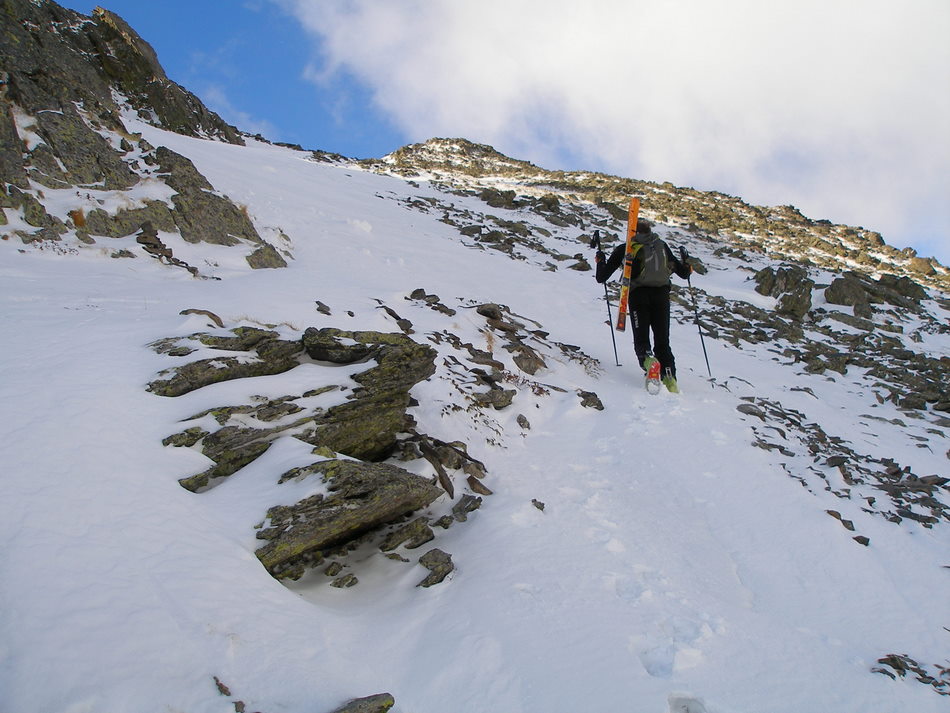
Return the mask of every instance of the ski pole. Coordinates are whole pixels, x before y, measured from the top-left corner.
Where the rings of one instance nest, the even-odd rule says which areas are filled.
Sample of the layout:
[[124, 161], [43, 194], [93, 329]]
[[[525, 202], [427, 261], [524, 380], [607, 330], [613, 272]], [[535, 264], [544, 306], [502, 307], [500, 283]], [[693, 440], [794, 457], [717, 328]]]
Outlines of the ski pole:
[[[607, 305], [608, 317], [608, 326], [611, 336], [615, 358], [615, 362], [617, 366], [621, 366], [619, 359], [613, 327], [613, 321], [610, 306], [609, 296], [606, 282], [604, 283], [605, 299]], [[590, 247], [595, 248], [600, 252], [600, 239], [599, 230], [595, 230], [592, 238], [590, 242]]]
[[[712, 377], [709, 361], [699, 317], [698, 305], [693, 287], [690, 279], [692, 270], [690, 269], [687, 279], [688, 284], [693, 303], [694, 309], [695, 320], [699, 333], [708, 373], [710, 378]], [[681, 260], [688, 265], [688, 254], [684, 246], [680, 246], [680, 250]]]

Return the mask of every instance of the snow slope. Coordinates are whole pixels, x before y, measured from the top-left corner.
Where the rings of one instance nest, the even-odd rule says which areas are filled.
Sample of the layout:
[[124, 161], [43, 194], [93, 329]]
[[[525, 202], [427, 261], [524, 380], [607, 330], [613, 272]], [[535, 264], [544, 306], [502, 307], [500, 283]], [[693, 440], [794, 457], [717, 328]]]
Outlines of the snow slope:
[[[868, 515], [857, 504], [804, 488], [781, 467], [779, 454], [752, 447], [751, 421], [735, 410], [742, 395], [772, 396], [819, 419], [825, 429], [926, 473], [947, 472], [943, 451], [918, 448], [902, 429], [875, 421], [872, 431], [854, 415], [870, 408], [867, 393], [777, 364], [764, 346], [739, 349], [706, 339], [718, 387], [707, 382], [699, 337], [686, 312], [672, 328], [683, 394], [650, 396], [643, 390], [626, 335], [619, 334], [623, 366], [615, 367], [601, 289], [587, 272], [540, 270], [536, 264], [465, 246], [456, 229], [395, 199], [435, 197], [484, 210], [474, 197], [447, 196], [428, 184], [312, 161], [307, 154], [251, 141], [246, 147], [196, 140], [138, 125], [128, 127], [191, 158], [218, 189], [245, 206], [263, 235], [289, 235], [294, 256], [287, 269], [250, 271], [238, 253], [162, 235], [178, 256], [221, 280], [201, 280], [147, 258], [108, 259], [113, 247], [135, 247], [134, 238], [100, 241], [103, 250], [60, 248], [23, 251], [13, 239], [0, 244], [0, 294], [5, 342], [0, 362], [0, 427], [4, 444], [0, 493], [0, 710], [4, 713], [224, 711], [329, 712], [350, 698], [389, 690], [397, 713], [587, 711], [749, 713], [854, 712], [937, 713], [950, 701], [911, 677], [895, 680], [870, 672], [882, 655], [904, 652], [919, 661], [946, 667], [950, 646], [947, 530]], [[548, 390], [521, 383], [513, 406], [476, 418], [447, 409], [458, 395], [443, 371], [414, 389], [419, 429], [447, 441], [460, 440], [487, 466], [490, 495], [467, 522], [439, 532], [435, 545], [452, 554], [457, 570], [431, 590], [416, 588], [426, 571], [367, 549], [350, 561], [360, 585], [336, 590], [319, 571], [287, 586], [271, 579], [255, 557], [254, 527], [267, 507], [287, 495], [274, 476], [307, 459], [310, 447], [289, 437], [207, 494], [186, 492], [176, 481], [203, 468], [204, 456], [160, 444], [182, 418], [248, 391], [278, 395], [323, 378], [307, 368], [172, 400], [152, 395], [144, 387], [169, 361], [146, 346], [159, 338], [208, 330], [204, 317], [178, 314], [189, 307], [211, 310], [227, 324], [276, 324], [288, 336], [312, 326], [398, 331], [381, 302], [413, 321], [416, 340], [448, 331], [487, 349], [490, 339], [471, 305], [498, 302], [599, 361], [593, 368], [547, 351], [548, 368], [534, 378]], [[707, 292], [763, 302], [740, 274], [717, 269], [693, 280]], [[458, 312], [450, 318], [405, 298], [420, 286]], [[863, 547], [825, 509], [838, 508], [872, 544]], [[603, 412], [581, 406], [576, 390], [596, 391], [605, 405]], [[945, 335], [927, 348], [950, 354]], [[572, 227], [558, 234], [563, 241], [581, 236]], [[423, 461], [407, 466], [432, 475]], [[432, 507], [451, 508], [445, 496]]]

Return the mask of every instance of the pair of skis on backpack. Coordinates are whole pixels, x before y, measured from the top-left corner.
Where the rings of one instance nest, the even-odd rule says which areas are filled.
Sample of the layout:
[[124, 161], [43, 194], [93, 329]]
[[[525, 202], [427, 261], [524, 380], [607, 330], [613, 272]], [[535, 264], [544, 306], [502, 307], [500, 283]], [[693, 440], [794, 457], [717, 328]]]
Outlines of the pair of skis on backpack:
[[670, 393], [679, 393], [678, 385], [675, 378], [669, 373], [665, 374], [661, 374], [661, 364], [652, 354], [648, 354], [644, 360], [643, 366], [645, 370], [645, 387], [648, 393], [655, 395], [661, 390], [661, 385], [666, 387]]

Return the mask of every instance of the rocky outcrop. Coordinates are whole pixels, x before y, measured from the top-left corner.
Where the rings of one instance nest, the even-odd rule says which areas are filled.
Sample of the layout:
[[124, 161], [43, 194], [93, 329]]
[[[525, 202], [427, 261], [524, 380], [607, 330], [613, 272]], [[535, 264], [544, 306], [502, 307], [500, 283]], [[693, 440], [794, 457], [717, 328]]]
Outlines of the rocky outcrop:
[[825, 300], [830, 304], [854, 307], [855, 316], [870, 317], [873, 313], [872, 304], [887, 304], [916, 312], [920, 310], [920, 302], [927, 298], [927, 293], [920, 285], [907, 277], [888, 274], [883, 275], [876, 281], [858, 273], [850, 272], [834, 279], [824, 292]]
[[777, 298], [776, 311], [780, 314], [797, 319], [803, 318], [812, 307], [812, 290], [816, 284], [809, 278], [805, 270], [797, 266], [783, 266], [776, 270], [770, 267], [762, 269], [755, 275], [756, 291], [763, 295]]
[[419, 344], [403, 334], [387, 334], [376, 332], [352, 332], [331, 328], [318, 329], [310, 328], [305, 331], [302, 338], [303, 347], [310, 358], [340, 364], [349, 364], [372, 359], [377, 365], [352, 377], [359, 385], [346, 403], [331, 408], [316, 422], [313, 430], [300, 436], [302, 440], [317, 445], [328, 445], [336, 451], [367, 460], [380, 460], [390, 455], [396, 446], [396, 434], [412, 430], [412, 423], [406, 412], [410, 402], [409, 390], [416, 384], [435, 373], [435, 349]]
[[[179, 232], [185, 241], [230, 245], [246, 242], [257, 248], [246, 257], [252, 268], [284, 267], [286, 263], [274, 247], [263, 241], [245, 210], [217, 192], [188, 159], [164, 147], [155, 148], [126, 131], [116, 97], [122, 97], [139, 110], [143, 120], [183, 134], [244, 144], [239, 132], [204, 107], [198, 99], [166, 77], [152, 48], [116, 14], [97, 7], [91, 19], [51, 2], [1, 0], [0, 7], [4, 22], [0, 38], [0, 54], [4, 59], [0, 81], [0, 186], [0, 206], [22, 211], [25, 222], [37, 230], [17, 230], [24, 244], [58, 240], [72, 230], [79, 244], [94, 244], [96, 236], [118, 238], [132, 235], [148, 223], [160, 231]], [[136, 187], [145, 176], [165, 181], [175, 192], [169, 203], [148, 198], [139, 205], [110, 213], [96, 205], [95, 194], [101, 191], [121, 191]], [[29, 184], [58, 189], [77, 187], [76, 204], [60, 216], [48, 215], [43, 194]], [[145, 251], [171, 265], [185, 266], [157, 254], [152, 240]], [[120, 253], [134, 255], [126, 247]]]
[[386, 713], [395, 703], [393, 696], [388, 693], [384, 693], [357, 699], [353, 699], [332, 713]]
[[233, 143], [243, 143], [239, 132], [204, 107], [195, 96], [167, 78], [153, 50], [119, 15], [98, 7], [90, 18], [51, 2], [33, 2], [29, 0], [2, 0], [3, 31], [0, 35], [0, 56], [4, 57], [9, 99], [30, 114], [37, 115], [42, 111], [63, 112], [72, 126], [66, 132], [56, 131], [58, 135], [88, 136], [80, 130], [69, 110], [76, 103], [80, 103], [95, 121], [110, 129], [122, 129], [118, 108], [113, 100], [112, 89], [117, 88], [140, 110], [145, 120], [155, 120], [159, 126], [188, 135], [213, 137]]
[[[221, 356], [195, 359], [161, 373], [149, 386], [152, 393], [175, 397], [221, 381], [284, 371], [301, 363], [366, 366], [337, 385], [328, 384], [299, 395], [250, 399], [249, 403], [221, 406], [196, 413], [183, 422], [184, 429], [164, 439], [165, 446], [196, 449], [214, 463], [208, 470], [180, 479], [184, 488], [199, 494], [258, 459], [279, 438], [290, 436], [313, 445], [313, 461], [273, 476], [278, 484], [293, 483], [296, 491], [309, 490], [310, 494], [291, 505], [271, 506], [258, 529], [257, 538], [265, 542], [255, 552], [265, 568], [277, 579], [295, 579], [330, 557], [332, 561], [324, 573], [334, 578], [330, 586], [345, 588], [359, 583], [355, 572], [344, 572], [345, 553], [374, 537], [390, 559], [409, 562], [399, 551], [415, 549], [436, 538], [428, 512], [411, 519], [410, 514], [426, 508], [442, 495], [455, 498], [450, 470], [463, 471], [473, 492], [492, 493], [479, 480], [486, 476], [484, 465], [467, 454], [465, 443], [447, 443], [418, 432], [407, 410], [411, 403], [410, 388], [435, 372], [435, 350], [399, 333], [353, 332], [333, 328], [307, 329], [299, 340], [281, 339], [277, 332], [251, 326], [156, 341], [151, 347], [172, 359], [186, 358], [209, 351], [222, 351]], [[430, 573], [420, 586], [434, 586], [452, 571], [451, 555], [432, 549], [418, 560]], [[482, 498], [465, 493], [437, 523], [442, 529], [466, 520], [481, 504]], [[391, 462], [379, 462], [389, 457], [403, 461], [425, 458], [438, 475], [427, 479]], [[220, 326], [221, 318], [207, 310], [190, 309], [184, 312], [202, 315]]]
[[313, 478], [319, 479], [326, 492], [319, 492], [291, 506], [279, 506], [269, 509], [265, 527], [259, 531], [257, 537], [268, 542], [255, 552], [269, 572], [278, 579], [299, 578], [307, 567], [320, 563], [326, 551], [345, 544], [374, 529], [430, 504], [444, 492], [426, 479], [392, 465], [363, 463], [333, 459], [318, 462], [283, 475], [281, 480], [292, 479], [298, 482]]
[[159, 378], [149, 383], [148, 390], [162, 396], [179, 396], [214, 383], [255, 376], [270, 375], [285, 372], [297, 366], [303, 349], [299, 341], [279, 340], [276, 332], [254, 328], [235, 328], [232, 337], [214, 337], [202, 334], [181, 340], [163, 340], [152, 345], [157, 350], [169, 354], [176, 344], [181, 349], [181, 343], [194, 342], [199, 346], [228, 351], [247, 351], [253, 358], [249, 359], [245, 356], [218, 356], [189, 363], [162, 373]]

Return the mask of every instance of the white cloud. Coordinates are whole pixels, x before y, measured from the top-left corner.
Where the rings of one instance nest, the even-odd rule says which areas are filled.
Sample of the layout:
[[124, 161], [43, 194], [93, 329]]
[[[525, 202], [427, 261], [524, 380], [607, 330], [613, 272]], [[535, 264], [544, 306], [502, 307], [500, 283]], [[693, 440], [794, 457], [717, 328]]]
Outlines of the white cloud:
[[926, 224], [937, 234], [932, 251], [950, 261], [950, 91], [950, 4], [943, 0], [799, 0], [794, 3], [765, 3], [758, 0], [478, 0], [279, 0], [319, 41], [326, 73], [343, 69], [371, 88], [376, 103], [413, 141], [435, 136], [464, 136], [549, 167], [596, 168], [614, 173], [734, 193], [756, 203], [794, 203], [808, 215], [879, 229], [892, 243], [924, 242], [928, 235], [911, 234]]

